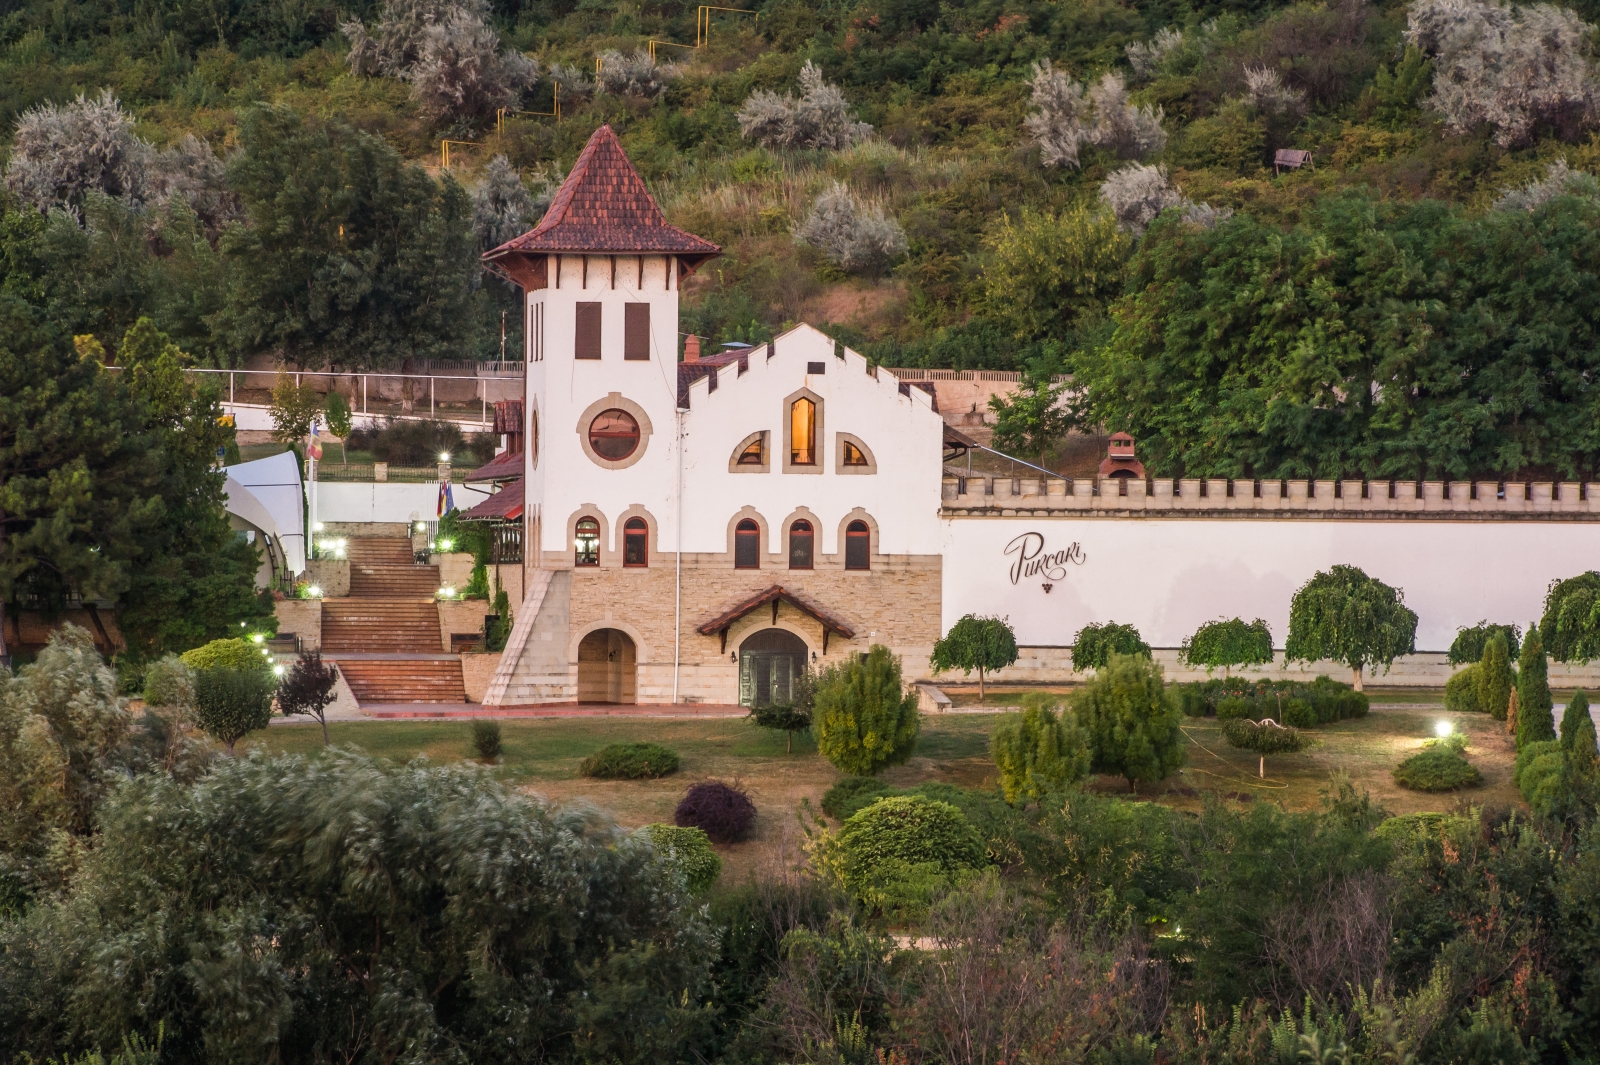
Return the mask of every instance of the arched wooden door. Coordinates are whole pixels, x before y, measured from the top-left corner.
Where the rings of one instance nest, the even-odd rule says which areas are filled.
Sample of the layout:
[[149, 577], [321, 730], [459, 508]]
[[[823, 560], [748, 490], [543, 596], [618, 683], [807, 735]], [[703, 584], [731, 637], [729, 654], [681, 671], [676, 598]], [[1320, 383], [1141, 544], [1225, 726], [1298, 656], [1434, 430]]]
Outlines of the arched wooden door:
[[759, 706], [788, 703], [793, 697], [793, 683], [806, 667], [808, 648], [802, 639], [783, 629], [769, 628], [754, 633], [742, 642], [739, 651], [740, 705]]
[[619, 630], [606, 628], [591, 632], [581, 640], [578, 651], [578, 702], [585, 703], [632, 704], [636, 702], [636, 649], [631, 637]]

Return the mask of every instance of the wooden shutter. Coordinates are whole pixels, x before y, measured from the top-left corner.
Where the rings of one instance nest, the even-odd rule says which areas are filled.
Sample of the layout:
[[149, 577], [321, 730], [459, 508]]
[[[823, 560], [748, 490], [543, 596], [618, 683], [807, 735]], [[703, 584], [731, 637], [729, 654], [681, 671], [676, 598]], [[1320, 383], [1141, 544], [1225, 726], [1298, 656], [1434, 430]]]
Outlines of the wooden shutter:
[[575, 359], [601, 359], [601, 304], [597, 302], [581, 302], [576, 304]]
[[650, 356], [650, 305], [646, 303], [629, 303], [625, 304], [624, 360], [648, 360]]

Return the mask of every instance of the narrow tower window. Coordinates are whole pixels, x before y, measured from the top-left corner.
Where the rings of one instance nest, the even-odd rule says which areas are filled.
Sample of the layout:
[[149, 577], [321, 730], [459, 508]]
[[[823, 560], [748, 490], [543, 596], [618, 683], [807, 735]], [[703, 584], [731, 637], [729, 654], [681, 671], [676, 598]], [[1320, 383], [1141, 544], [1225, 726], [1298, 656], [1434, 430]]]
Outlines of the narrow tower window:
[[759, 526], [753, 519], [743, 519], [737, 524], [735, 532], [735, 569], [758, 569], [760, 562], [760, 545], [761, 535]]
[[870, 529], [864, 521], [856, 520], [849, 523], [846, 530], [845, 569], [850, 570], [868, 570], [870, 566]]
[[808, 570], [813, 568], [813, 557], [814, 535], [812, 524], [804, 520], [797, 520], [790, 526], [789, 551], [789, 568], [799, 570]]
[[815, 433], [816, 419], [816, 406], [810, 399], [801, 398], [794, 401], [791, 408], [790, 465], [816, 465]]
[[574, 564], [580, 567], [599, 565], [599, 523], [595, 518], [580, 518], [576, 525], [575, 535]]
[[597, 302], [581, 302], [576, 304], [575, 358], [581, 360], [601, 360], [601, 304]]
[[624, 360], [644, 361], [650, 359], [650, 305], [646, 303], [626, 303], [624, 310]]
[[628, 567], [648, 567], [648, 526], [644, 519], [637, 517], [628, 519], [624, 527], [624, 549], [623, 566]]

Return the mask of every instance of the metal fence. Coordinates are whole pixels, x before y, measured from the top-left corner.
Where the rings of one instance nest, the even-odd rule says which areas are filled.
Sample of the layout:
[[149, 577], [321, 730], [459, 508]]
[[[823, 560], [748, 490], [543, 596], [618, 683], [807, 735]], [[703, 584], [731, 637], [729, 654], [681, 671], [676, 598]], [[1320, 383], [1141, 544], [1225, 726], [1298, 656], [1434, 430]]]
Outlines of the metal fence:
[[491, 424], [493, 403], [523, 397], [522, 363], [476, 364], [480, 367], [474, 374], [408, 373], [337, 373], [266, 370], [218, 370], [197, 368], [185, 371], [219, 383], [225, 403], [265, 407], [271, 405], [271, 394], [279, 379], [286, 376], [298, 386], [307, 385], [324, 397], [334, 392], [342, 393], [358, 420], [365, 422], [384, 417], [423, 417]]

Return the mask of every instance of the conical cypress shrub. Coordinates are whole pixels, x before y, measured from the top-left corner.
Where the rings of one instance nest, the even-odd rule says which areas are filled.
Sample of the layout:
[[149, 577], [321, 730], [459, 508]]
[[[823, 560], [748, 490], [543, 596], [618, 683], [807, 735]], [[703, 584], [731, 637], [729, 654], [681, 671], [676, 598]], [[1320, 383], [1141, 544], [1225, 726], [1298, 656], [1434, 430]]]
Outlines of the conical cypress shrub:
[[1584, 690], [1577, 690], [1565, 709], [1560, 728], [1560, 744], [1563, 749], [1571, 751], [1573, 745], [1573, 736], [1583, 720], [1590, 720], [1589, 702]]
[[1529, 743], [1552, 740], [1557, 738], [1552, 711], [1553, 705], [1547, 679], [1547, 662], [1537, 626], [1531, 626], [1522, 645], [1517, 681], [1518, 721], [1516, 735], [1516, 745], [1519, 750]]
[[1481, 703], [1494, 719], [1504, 721], [1508, 711], [1509, 698], [1513, 683], [1507, 645], [1503, 636], [1496, 634], [1487, 641], [1480, 665], [1479, 689]]

